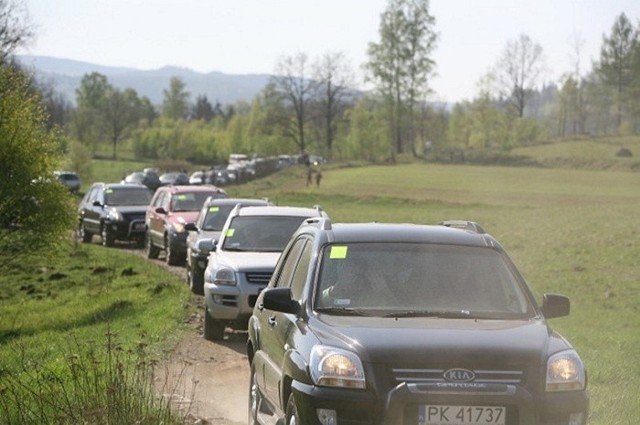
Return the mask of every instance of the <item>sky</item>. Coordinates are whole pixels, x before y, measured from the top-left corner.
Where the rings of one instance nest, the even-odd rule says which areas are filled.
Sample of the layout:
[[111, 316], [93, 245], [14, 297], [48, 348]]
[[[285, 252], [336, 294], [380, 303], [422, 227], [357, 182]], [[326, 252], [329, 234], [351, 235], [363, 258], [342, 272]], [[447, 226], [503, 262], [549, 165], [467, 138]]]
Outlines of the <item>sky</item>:
[[[200, 72], [216, 71], [233, 74], [273, 73], [277, 63], [282, 57], [304, 52], [312, 61], [326, 53], [342, 51], [355, 74], [359, 88], [365, 88], [362, 66], [367, 60], [367, 48], [370, 42], [378, 42], [380, 17], [387, 5], [388, 0], [23, 0], [36, 36], [31, 44], [16, 53], [49, 56], [112, 66], [121, 66], [147, 70], [170, 66], [178, 66]], [[429, 85], [434, 92], [428, 100], [451, 102], [470, 100], [477, 94], [477, 83], [496, 63], [508, 43], [525, 34], [542, 46], [547, 71], [544, 80], [557, 83], [562, 75], [573, 70], [578, 56], [582, 73], [590, 71], [592, 62], [598, 59], [603, 37], [610, 35], [614, 21], [623, 12], [635, 26], [640, 28], [640, 0], [431, 0], [430, 9], [439, 38], [432, 56], [437, 67]]]

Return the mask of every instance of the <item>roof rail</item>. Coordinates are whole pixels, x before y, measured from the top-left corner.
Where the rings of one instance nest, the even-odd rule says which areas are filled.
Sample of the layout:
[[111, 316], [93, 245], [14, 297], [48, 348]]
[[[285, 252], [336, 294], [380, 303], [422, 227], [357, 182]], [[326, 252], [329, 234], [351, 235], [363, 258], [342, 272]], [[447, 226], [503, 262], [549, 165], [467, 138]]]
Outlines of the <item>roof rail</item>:
[[326, 217], [310, 217], [305, 220], [305, 224], [316, 224], [323, 230], [332, 230], [332, 224], [330, 218]]
[[443, 225], [443, 226], [471, 231], [480, 234], [484, 234], [487, 232], [477, 223], [472, 221], [462, 220], [447, 220], [439, 223], [439, 225]]

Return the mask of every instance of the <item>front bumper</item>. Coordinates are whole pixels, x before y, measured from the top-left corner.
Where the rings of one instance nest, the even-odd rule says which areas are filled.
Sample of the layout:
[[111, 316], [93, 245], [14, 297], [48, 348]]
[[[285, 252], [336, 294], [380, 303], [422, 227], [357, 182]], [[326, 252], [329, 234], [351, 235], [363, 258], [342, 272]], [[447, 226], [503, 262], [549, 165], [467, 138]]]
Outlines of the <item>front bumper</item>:
[[482, 384], [471, 387], [461, 384], [443, 384], [401, 383], [382, 396], [377, 396], [370, 391], [329, 388], [319, 387], [295, 381], [291, 385], [299, 412], [311, 424], [321, 424], [317, 416], [317, 409], [328, 409], [336, 411], [338, 425], [378, 424], [383, 425], [417, 425], [424, 424], [424, 405], [506, 406], [506, 425], [585, 425], [587, 419], [589, 403], [587, 391], [547, 394], [540, 400], [536, 400], [527, 390], [520, 386], [499, 384]]
[[204, 293], [207, 306], [210, 315], [213, 319], [227, 321], [231, 323], [236, 329], [246, 329], [246, 325], [253, 312], [253, 308], [260, 292], [266, 287], [266, 283], [261, 284], [250, 283], [243, 279], [239, 278], [237, 285], [217, 285], [205, 280], [204, 287]]
[[135, 219], [137, 220], [125, 221], [105, 221], [105, 224], [111, 235], [117, 240], [127, 241], [130, 240], [143, 238], [145, 234], [145, 223], [144, 219]]

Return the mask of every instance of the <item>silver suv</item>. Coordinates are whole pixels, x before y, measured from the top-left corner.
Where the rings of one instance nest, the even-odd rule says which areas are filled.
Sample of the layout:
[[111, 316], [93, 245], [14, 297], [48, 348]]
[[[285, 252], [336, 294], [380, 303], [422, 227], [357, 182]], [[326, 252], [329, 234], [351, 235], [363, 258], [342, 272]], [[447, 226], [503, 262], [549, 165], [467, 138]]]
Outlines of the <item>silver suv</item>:
[[208, 340], [219, 340], [223, 339], [226, 326], [236, 329], [246, 330], [248, 321], [258, 295], [268, 284], [277, 261], [292, 235], [304, 221], [310, 218], [328, 217], [319, 207], [311, 208], [271, 206], [236, 206], [227, 219], [221, 235], [209, 257], [208, 264], [204, 274], [204, 292], [206, 304], [204, 330], [204, 337]]

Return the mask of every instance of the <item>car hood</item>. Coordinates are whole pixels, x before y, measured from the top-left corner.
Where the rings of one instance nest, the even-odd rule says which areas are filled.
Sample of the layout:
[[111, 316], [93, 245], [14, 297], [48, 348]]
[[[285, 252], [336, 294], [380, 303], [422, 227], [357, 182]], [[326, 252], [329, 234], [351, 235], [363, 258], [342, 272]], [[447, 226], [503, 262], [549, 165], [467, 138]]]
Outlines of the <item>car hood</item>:
[[172, 212], [167, 215], [167, 220], [172, 223], [177, 223], [184, 224], [196, 221], [199, 211], [186, 211], [184, 212]]
[[108, 209], [112, 211], [116, 211], [120, 213], [127, 214], [135, 214], [137, 213], [143, 215], [145, 214], [147, 206], [128, 206], [118, 205], [116, 206], [107, 206]]
[[261, 270], [266, 270], [273, 271], [274, 268], [281, 253], [279, 252], [271, 253], [241, 252], [217, 251], [210, 255], [209, 264], [210, 265], [214, 263], [220, 266], [224, 265], [238, 271], [243, 271], [250, 270], [254, 271]]
[[221, 235], [221, 231], [217, 231], [201, 230], [202, 231], [198, 232], [196, 240], [207, 239], [213, 239], [217, 241], [219, 240]]
[[376, 363], [391, 363], [420, 364], [429, 359], [457, 358], [466, 359], [475, 363], [491, 365], [502, 362], [505, 366], [511, 364], [544, 364], [548, 353], [559, 351], [568, 347], [568, 343], [558, 335], [552, 332], [543, 320], [523, 320], [519, 321], [427, 318], [382, 318], [342, 317], [324, 315], [313, 319], [310, 324], [321, 343], [356, 351], [363, 360]]

